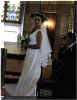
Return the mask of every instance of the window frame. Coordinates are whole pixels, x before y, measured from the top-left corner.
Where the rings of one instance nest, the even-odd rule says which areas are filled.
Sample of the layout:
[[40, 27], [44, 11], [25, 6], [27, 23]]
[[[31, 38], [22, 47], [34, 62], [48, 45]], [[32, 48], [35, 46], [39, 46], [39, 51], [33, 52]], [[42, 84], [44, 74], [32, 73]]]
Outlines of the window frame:
[[2, 22], [11, 23], [16, 23], [21, 24], [22, 15], [24, 15], [22, 13], [24, 12], [22, 12], [24, 8], [24, 3], [20, 2], [20, 10], [19, 21], [14, 21], [6, 20], [7, 8], [8, 8], [7, 3], [10, 1], [5, 1], [4, 8], [4, 17], [2, 21], [1, 19]]

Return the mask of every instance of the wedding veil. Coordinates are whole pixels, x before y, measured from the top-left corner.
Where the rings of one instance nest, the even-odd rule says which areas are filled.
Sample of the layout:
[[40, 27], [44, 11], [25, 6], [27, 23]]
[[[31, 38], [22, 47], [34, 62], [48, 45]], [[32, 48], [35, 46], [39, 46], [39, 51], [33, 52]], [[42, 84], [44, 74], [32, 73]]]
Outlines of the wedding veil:
[[46, 28], [43, 27], [41, 30], [42, 34], [42, 41], [40, 50], [41, 62], [42, 67], [44, 67], [48, 65], [48, 59], [52, 57], [51, 56], [52, 49], [50, 45], [49, 38], [48, 40], [47, 32]]

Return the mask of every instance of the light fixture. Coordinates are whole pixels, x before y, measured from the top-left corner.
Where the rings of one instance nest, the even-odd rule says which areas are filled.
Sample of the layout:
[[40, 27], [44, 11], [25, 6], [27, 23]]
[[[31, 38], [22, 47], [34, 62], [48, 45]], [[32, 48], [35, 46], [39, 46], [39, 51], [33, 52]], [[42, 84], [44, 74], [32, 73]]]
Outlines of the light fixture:
[[43, 26], [49, 29], [53, 29], [51, 30], [55, 29], [55, 20], [54, 20], [50, 18], [48, 20], [43, 23]]

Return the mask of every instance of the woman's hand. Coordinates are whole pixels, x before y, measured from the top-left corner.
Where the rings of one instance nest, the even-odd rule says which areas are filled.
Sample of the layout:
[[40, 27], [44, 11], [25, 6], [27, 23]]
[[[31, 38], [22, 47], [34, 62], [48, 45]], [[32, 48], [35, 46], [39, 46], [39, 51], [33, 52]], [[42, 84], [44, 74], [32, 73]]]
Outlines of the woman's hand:
[[22, 47], [23, 49], [27, 49], [28, 45], [27, 47], [28, 44], [25, 42], [23, 42], [23, 46]]
[[35, 44], [31, 44], [25, 43], [24, 46], [25, 49], [29, 48], [36, 49], [40, 49], [42, 37], [41, 32], [39, 31], [36, 38], [37, 43]]
[[26, 50], [28, 48], [28, 44], [25, 44], [24, 47]]

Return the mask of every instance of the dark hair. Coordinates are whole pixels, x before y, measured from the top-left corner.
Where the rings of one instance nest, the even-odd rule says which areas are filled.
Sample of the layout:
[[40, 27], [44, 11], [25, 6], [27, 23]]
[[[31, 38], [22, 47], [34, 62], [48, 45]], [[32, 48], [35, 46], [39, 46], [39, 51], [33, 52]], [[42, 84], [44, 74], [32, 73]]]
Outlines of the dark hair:
[[31, 18], [38, 16], [40, 16], [40, 17], [43, 23], [46, 19], [47, 19], [45, 15], [38, 12], [33, 13], [31, 14]]
[[71, 32], [68, 32], [67, 35], [70, 40], [75, 41], [76, 39], [75, 34]]
[[74, 39], [73, 38], [72, 32], [68, 32], [67, 35], [70, 40]]

